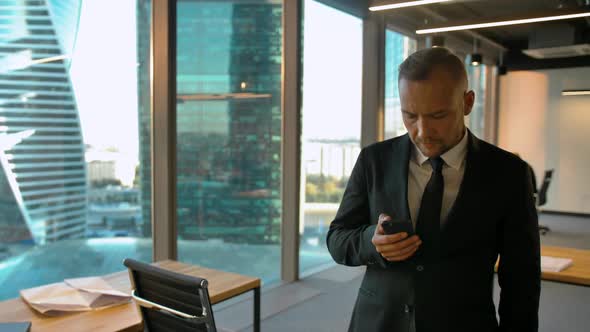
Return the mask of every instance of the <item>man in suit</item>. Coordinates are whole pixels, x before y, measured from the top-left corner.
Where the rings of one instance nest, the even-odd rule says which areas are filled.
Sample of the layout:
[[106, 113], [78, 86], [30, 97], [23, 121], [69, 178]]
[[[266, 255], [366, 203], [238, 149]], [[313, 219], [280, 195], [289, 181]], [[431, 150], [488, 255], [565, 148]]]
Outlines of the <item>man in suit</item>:
[[[349, 331], [367, 332], [492, 331], [537, 331], [540, 287], [540, 251], [537, 217], [528, 167], [520, 158], [476, 138], [464, 125], [464, 116], [469, 114], [474, 102], [474, 92], [467, 90], [467, 75], [462, 61], [444, 47], [417, 51], [400, 65], [398, 78], [403, 120], [408, 134], [368, 146], [361, 151], [346, 188], [340, 207], [327, 235], [328, 248], [336, 263], [352, 266], [367, 265], [366, 271], [356, 301]], [[389, 220], [411, 220], [416, 233], [413, 237], [405, 233], [384, 234], [382, 222]], [[493, 300], [493, 268], [499, 255], [498, 279], [501, 290], [498, 321]]]

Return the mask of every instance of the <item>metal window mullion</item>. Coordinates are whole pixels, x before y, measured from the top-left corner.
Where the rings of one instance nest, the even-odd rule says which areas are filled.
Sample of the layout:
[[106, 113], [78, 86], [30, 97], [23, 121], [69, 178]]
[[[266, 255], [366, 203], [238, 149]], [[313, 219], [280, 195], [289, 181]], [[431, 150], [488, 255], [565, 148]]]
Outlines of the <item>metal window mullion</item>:
[[493, 66], [486, 66], [486, 87], [485, 91], [486, 97], [485, 110], [484, 108], [485, 120], [484, 119], [485, 127], [484, 133], [485, 131], [484, 139], [493, 144], [498, 144], [498, 117], [499, 113], [498, 106], [498, 94], [499, 80], [497, 67]]
[[282, 209], [281, 236], [281, 279], [286, 282], [291, 282], [299, 279], [299, 240], [300, 206], [301, 131], [301, 30], [302, 0], [289, 1], [283, 1], [283, 46], [282, 77], [282, 147], [281, 156], [282, 176], [281, 187]]
[[367, 18], [363, 21], [363, 44], [362, 67], [362, 86], [361, 141], [361, 148], [373, 143], [382, 140], [384, 136], [384, 85], [385, 75], [384, 71], [385, 43], [385, 26], [383, 16], [370, 13]]
[[152, 0], [150, 58], [151, 116], [151, 150], [152, 216], [153, 260], [157, 261], [177, 258], [176, 205], [176, 110], [175, 106], [176, 82], [176, 72], [175, 68], [176, 56], [176, 0]]

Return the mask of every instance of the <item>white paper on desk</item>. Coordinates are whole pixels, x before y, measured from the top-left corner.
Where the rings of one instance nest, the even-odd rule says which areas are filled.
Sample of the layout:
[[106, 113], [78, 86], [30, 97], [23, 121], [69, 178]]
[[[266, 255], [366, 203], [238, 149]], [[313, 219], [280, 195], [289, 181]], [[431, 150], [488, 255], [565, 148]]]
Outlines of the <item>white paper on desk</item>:
[[105, 280], [99, 277], [85, 277], [87, 278], [65, 279], [64, 281], [66, 284], [74, 288], [91, 293], [95, 293], [120, 297], [130, 298], [129, 294], [113, 289]]
[[541, 270], [545, 272], [560, 272], [572, 265], [572, 259], [568, 258], [562, 258], [547, 256], [541, 256]]
[[100, 277], [90, 277], [89, 278], [67, 279], [63, 282], [37, 287], [20, 291], [22, 298], [33, 308], [43, 314], [50, 315], [57, 315], [70, 312], [86, 311], [104, 308], [124, 303], [130, 301], [130, 295], [114, 289]]

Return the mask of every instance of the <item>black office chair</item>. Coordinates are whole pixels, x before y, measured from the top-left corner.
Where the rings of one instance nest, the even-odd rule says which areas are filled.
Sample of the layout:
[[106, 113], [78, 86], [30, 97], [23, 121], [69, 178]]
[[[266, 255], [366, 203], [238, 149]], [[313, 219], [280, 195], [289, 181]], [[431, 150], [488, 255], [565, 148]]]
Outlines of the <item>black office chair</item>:
[[124, 259], [124, 265], [128, 268], [132, 287], [132, 295], [143, 317], [145, 329], [150, 332], [170, 331], [179, 332], [190, 331], [217, 332], [209, 298], [207, 280], [171, 272], [158, 267], [131, 259]]
[[[540, 207], [546, 204], [547, 200], [547, 192], [550, 183], [552, 179], [553, 171], [555, 170], [551, 169], [550, 170], [546, 170], [544, 176], [542, 184], [537, 196], [537, 209], [540, 213], [541, 210]], [[543, 236], [544, 235], [551, 230], [548, 226], [539, 225], [539, 230]]]

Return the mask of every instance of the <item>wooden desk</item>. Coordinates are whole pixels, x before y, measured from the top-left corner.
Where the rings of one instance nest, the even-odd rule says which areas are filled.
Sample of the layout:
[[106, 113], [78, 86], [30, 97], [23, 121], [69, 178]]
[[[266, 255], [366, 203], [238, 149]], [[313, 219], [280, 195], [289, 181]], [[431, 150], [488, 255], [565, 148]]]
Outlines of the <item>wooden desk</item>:
[[571, 258], [573, 261], [573, 265], [560, 272], [542, 272], [542, 279], [569, 283], [587, 286], [590, 286], [590, 250], [585, 250], [561, 247], [545, 246], [541, 246], [541, 255], [564, 258]]
[[[590, 286], [590, 250], [585, 250], [563, 247], [541, 246], [541, 255], [562, 258], [572, 258], [572, 266], [571, 266], [560, 272], [541, 272], [541, 280], [547, 280], [568, 283], [585, 286]], [[497, 271], [499, 260], [496, 263], [495, 270]]]
[[[56, 317], [50, 317], [42, 315], [32, 310], [22, 299], [19, 298], [0, 302], [0, 322], [32, 321], [32, 332], [94, 331], [101, 332], [124, 331], [142, 331], [143, 326], [141, 317], [134, 302], [106, 309], [72, 314]], [[153, 264], [168, 270], [207, 279], [209, 283], [208, 289], [211, 303], [215, 304], [249, 291], [254, 291], [254, 331], [260, 331], [260, 279], [201, 267], [168, 260]], [[127, 270], [104, 276], [104, 278], [115, 288], [130, 294], [131, 288]]]

